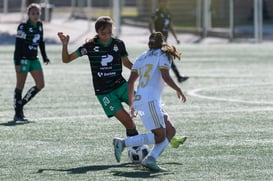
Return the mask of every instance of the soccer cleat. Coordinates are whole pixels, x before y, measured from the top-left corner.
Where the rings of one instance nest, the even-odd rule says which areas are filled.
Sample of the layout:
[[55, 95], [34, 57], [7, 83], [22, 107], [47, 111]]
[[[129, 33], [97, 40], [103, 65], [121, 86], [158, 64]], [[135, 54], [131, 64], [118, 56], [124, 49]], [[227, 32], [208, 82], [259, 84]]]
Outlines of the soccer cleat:
[[145, 167], [151, 170], [152, 171], [163, 171], [161, 172], [167, 171], [166, 169], [159, 166], [158, 165], [156, 162], [155, 158], [151, 157], [153, 156], [149, 156], [147, 157], [143, 160], [142, 160], [141, 164]]
[[175, 136], [171, 139], [170, 143], [171, 147], [176, 148], [177, 148], [181, 145], [186, 141], [187, 137], [183, 136], [185, 137], [179, 136]]
[[20, 116], [15, 115], [13, 121], [16, 122], [21, 122], [28, 123], [29, 122], [28, 119], [24, 118], [26, 117]]
[[113, 139], [114, 151], [115, 157], [118, 163], [119, 162], [120, 162], [121, 155], [123, 150], [124, 150], [123, 140], [119, 138], [115, 138]]
[[186, 81], [186, 80], [190, 78], [187, 76], [181, 76], [177, 78], [179, 83]]

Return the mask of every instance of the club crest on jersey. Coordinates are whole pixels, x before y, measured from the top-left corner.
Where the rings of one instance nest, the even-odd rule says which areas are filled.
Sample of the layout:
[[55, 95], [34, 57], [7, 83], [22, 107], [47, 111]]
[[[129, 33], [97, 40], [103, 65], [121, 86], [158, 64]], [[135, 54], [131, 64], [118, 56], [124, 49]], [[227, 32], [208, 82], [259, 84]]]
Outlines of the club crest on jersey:
[[117, 52], [119, 50], [117, 44], [114, 44], [113, 49], [113, 51]]

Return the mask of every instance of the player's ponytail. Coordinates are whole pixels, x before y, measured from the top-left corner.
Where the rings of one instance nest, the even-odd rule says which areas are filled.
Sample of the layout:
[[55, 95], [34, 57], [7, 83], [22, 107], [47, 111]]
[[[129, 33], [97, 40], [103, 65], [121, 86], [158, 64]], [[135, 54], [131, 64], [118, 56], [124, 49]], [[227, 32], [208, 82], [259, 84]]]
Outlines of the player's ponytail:
[[176, 58], [178, 58], [180, 61], [181, 55], [181, 53], [176, 50], [175, 46], [166, 44], [164, 44], [161, 49], [164, 53], [165, 52], [168, 57], [170, 61], [172, 61]]
[[148, 44], [150, 49], [161, 49], [167, 55], [169, 60], [172, 61], [176, 58], [178, 58], [180, 61], [181, 55], [181, 53], [176, 50], [175, 46], [164, 43], [163, 34], [160, 32], [154, 32], [150, 35], [149, 39], [149, 43]]

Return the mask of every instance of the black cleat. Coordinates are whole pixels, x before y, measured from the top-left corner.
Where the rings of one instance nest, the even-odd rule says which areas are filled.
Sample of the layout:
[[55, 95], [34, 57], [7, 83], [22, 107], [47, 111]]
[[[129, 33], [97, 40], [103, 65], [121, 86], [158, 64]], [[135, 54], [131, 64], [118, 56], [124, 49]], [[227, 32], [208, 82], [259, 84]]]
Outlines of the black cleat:
[[190, 78], [187, 76], [180, 76], [178, 79], [179, 84], [180, 83], [185, 81]]
[[15, 115], [13, 121], [16, 122], [28, 123], [29, 122], [28, 119], [24, 118], [26, 117], [20, 116]]

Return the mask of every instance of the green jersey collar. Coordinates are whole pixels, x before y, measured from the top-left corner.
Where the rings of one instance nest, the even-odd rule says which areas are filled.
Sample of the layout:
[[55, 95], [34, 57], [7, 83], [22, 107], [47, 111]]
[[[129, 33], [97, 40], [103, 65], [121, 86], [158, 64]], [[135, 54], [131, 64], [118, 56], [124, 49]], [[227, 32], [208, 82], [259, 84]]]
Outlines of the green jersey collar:
[[107, 43], [100, 42], [102, 41], [99, 39], [98, 38], [98, 43], [104, 47], [108, 47], [113, 41], [113, 38], [110, 38], [109, 42]]

